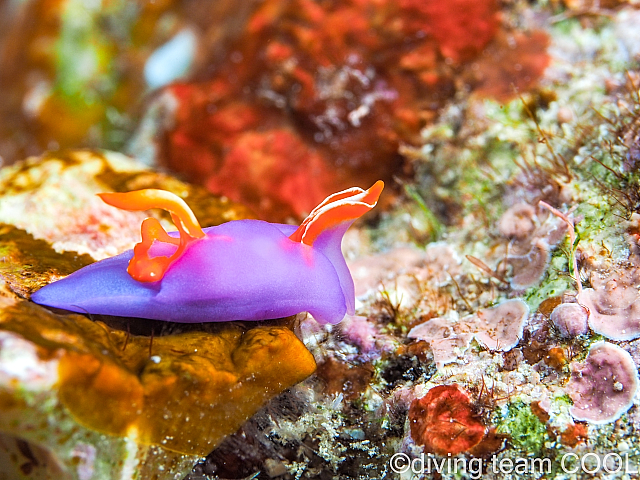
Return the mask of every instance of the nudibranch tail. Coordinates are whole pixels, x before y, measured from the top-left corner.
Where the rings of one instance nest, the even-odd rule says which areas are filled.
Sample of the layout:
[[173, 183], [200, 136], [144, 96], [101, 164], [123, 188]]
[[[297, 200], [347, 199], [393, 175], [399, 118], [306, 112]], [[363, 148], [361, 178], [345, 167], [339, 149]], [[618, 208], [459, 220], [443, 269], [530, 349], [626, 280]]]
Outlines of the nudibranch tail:
[[380, 180], [367, 190], [355, 187], [330, 195], [314, 209], [295, 232], [289, 237], [292, 241], [299, 242], [312, 246], [320, 234], [335, 227], [341, 223], [353, 221], [369, 211], [375, 206], [384, 187], [384, 182]]
[[[148, 218], [142, 223], [141, 230], [142, 239], [134, 248], [134, 255], [130, 262], [127, 270], [131, 277], [140, 282], [155, 282], [161, 280], [170, 265], [181, 256], [189, 243], [205, 236], [194, 214], [185, 202], [173, 193], [155, 189], [147, 189], [123, 193], [103, 193], [99, 194], [102, 200], [115, 207], [131, 211], [146, 210], [154, 208], [159, 208], [169, 211], [174, 222], [180, 234], [179, 239], [169, 236], [160, 223], [155, 218]], [[170, 257], [161, 256], [151, 258], [149, 251], [155, 240], [179, 246]]]

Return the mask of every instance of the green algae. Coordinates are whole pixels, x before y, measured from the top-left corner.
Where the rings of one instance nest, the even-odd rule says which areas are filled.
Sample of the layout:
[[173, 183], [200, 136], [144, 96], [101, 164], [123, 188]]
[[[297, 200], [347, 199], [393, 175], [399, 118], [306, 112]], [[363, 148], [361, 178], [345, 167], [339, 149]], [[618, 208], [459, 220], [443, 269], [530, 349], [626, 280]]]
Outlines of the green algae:
[[525, 453], [540, 456], [545, 447], [545, 443], [551, 440], [546, 427], [532, 411], [530, 406], [521, 401], [517, 401], [507, 405], [501, 409], [501, 413], [496, 415], [497, 419], [496, 424], [497, 432], [509, 435], [510, 443], [517, 449]]
[[553, 254], [549, 267], [540, 284], [530, 288], [524, 293], [524, 299], [532, 312], [536, 311], [542, 302], [549, 298], [558, 296], [571, 289], [575, 284], [567, 269], [568, 264], [566, 256], [561, 249], [556, 249]]
[[428, 239], [428, 241], [435, 241], [439, 239], [442, 233], [444, 227], [442, 223], [428, 206], [422, 196], [417, 191], [414, 186], [406, 184], [405, 187], [405, 194], [416, 202], [423, 217], [425, 226], [424, 225], [423, 232]]
[[568, 406], [572, 406], [573, 402], [568, 394], [563, 394], [565, 395], [561, 395], [554, 397], [554, 401], [561, 405]]
[[101, 15], [100, 4], [93, 5], [73, 0], [68, 2], [62, 15], [61, 22], [60, 35], [55, 43], [56, 61], [56, 76], [54, 88], [62, 94], [68, 104], [80, 108], [99, 102], [113, 89], [115, 72], [111, 61], [115, 52], [108, 39], [98, 27]]

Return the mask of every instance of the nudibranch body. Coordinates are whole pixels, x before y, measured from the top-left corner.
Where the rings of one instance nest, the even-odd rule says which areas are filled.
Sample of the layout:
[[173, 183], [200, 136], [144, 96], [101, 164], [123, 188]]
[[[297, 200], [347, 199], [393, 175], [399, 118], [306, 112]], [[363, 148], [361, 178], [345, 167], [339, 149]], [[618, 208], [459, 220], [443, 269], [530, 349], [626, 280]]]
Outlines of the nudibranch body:
[[209, 322], [239, 320], [261, 320], [291, 316], [306, 310], [320, 323], [338, 323], [348, 314], [354, 314], [354, 287], [352, 278], [341, 251], [342, 237], [353, 221], [375, 206], [384, 185], [380, 180], [368, 190], [353, 188], [330, 196], [314, 209], [300, 227], [254, 220], [233, 221], [218, 226], [201, 229], [192, 213], [182, 200], [170, 193], [157, 190], [145, 190], [126, 193], [101, 194], [102, 199], [111, 205], [131, 210], [145, 210], [159, 207], [170, 211], [178, 230], [167, 234], [156, 219], [146, 219], [142, 225], [142, 240], [133, 250], [92, 264], [35, 292], [31, 298], [35, 303], [82, 313], [146, 318], [178, 322]]

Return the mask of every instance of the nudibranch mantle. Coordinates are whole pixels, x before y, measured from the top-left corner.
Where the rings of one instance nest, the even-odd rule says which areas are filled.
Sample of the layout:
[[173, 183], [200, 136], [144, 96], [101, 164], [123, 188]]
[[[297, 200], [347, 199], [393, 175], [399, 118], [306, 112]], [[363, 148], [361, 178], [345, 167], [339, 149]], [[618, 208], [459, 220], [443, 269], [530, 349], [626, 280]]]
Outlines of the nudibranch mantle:
[[[31, 298], [35, 303], [81, 313], [136, 317], [178, 322], [212, 322], [238, 320], [254, 321], [290, 316], [304, 311], [308, 312], [320, 323], [338, 323], [348, 314], [354, 314], [355, 297], [353, 281], [341, 251], [342, 237], [353, 221], [375, 205], [383, 186], [381, 181], [368, 190], [350, 189], [330, 196], [315, 209], [300, 227], [254, 220], [241, 220], [203, 229], [203, 235], [191, 236], [195, 228], [180, 221], [181, 213], [170, 210], [179, 231], [168, 233], [155, 231], [157, 222], [151, 225], [156, 241], [145, 239], [145, 226], [143, 222], [143, 240], [135, 249], [90, 265], [35, 292]], [[161, 259], [166, 268], [155, 281], [142, 281], [135, 279], [131, 269], [136, 256], [147, 255], [146, 259]], [[147, 203], [132, 209], [151, 209]], [[139, 194], [130, 192], [120, 195]]]

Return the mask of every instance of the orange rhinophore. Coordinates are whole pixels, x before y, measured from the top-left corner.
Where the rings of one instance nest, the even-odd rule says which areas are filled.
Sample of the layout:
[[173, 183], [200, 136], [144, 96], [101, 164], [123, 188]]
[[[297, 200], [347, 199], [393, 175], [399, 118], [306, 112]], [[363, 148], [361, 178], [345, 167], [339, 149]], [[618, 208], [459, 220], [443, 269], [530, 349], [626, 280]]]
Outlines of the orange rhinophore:
[[367, 190], [355, 187], [331, 195], [311, 211], [308, 216], [293, 234], [289, 237], [292, 241], [299, 242], [312, 246], [314, 242], [321, 233], [349, 220], [355, 220], [370, 210], [375, 206], [384, 187], [384, 181], [379, 180]]
[[[169, 211], [172, 219], [180, 234], [180, 239], [169, 236], [160, 223], [155, 218], [148, 218], [142, 223], [141, 230], [142, 239], [134, 248], [134, 255], [129, 264], [127, 271], [135, 280], [142, 282], [154, 282], [160, 280], [171, 264], [180, 257], [189, 243], [205, 236], [194, 214], [185, 202], [176, 195], [163, 190], [153, 189], [147, 189], [123, 193], [104, 193], [98, 194], [105, 203], [121, 209], [132, 211], [148, 210], [154, 208], [159, 208]], [[179, 246], [170, 257], [161, 256], [150, 257], [149, 251], [155, 240]]]

